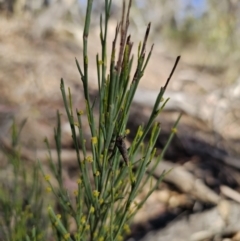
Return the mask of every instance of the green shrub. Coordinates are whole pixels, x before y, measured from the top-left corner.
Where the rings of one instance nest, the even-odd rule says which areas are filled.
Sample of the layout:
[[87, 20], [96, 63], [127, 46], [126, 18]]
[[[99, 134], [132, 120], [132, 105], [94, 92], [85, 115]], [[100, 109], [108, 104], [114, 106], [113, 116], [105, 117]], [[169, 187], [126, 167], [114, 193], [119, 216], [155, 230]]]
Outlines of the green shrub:
[[[76, 62], [83, 85], [86, 109], [74, 111], [70, 89], [66, 92], [65, 85], [62, 78], [60, 87], [66, 111], [72, 134], [72, 138], [76, 152], [76, 157], [80, 173], [77, 183], [79, 188], [74, 192], [76, 196], [76, 206], [72, 201], [63, 185], [61, 154], [61, 130], [60, 113], [57, 114], [58, 125], [54, 132], [58, 156], [58, 161], [56, 165], [49, 154], [50, 167], [59, 184], [59, 188], [53, 188], [49, 176], [44, 174], [46, 180], [56, 197], [59, 207], [57, 213], [52, 206], [48, 206], [48, 213], [56, 234], [57, 240], [122, 240], [124, 235], [130, 230], [128, 225], [133, 217], [162, 180], [166, 172], [161, 176], [148, 192], [145, 198], [139, 203], [134, 202], [135, 198], [141, 191], [162, 158], [176, 130], [177, 121], [161, 154], [157, 155], [155, 145], [161, 129], [159, 123], [155, 122], [156, 117], [161, 113], [168, 100], [163, 100], [163, 95], [180, 58], [178, 57], [171, 73], [164, 87], [161, 87], [147, 124], [139, 127], [131, 146], [127, 149], [124, 139], [129, 132], [126, 128], [132, 101], [140, 80], [143, 76], [153, 49], [153, 44], [146, 54], [147, 42], [150, 29], [150, 23], [147, 27], [143, 42], [138, 44], [137, 65], [132, 78], [131, 73], [133, 61], [131, 36], [128, 35], [129, 17], [131, 1], [127, 7], [123, 4], [122, 20], [116, 27], [116, 31], [112, 46], [110, 63], [107, 62], [107, 31], [111, 5], [111, 1], [105, 0], [105, 15], [100, 17], [100, 38], [102, 50], [101, 55], [97, 54], [96, 59], [98, 82], [98, 99], [92, 102], [89, 96], [88, 63], [88, 39], [93, 1], [89, 0], [87, 6], [85, 24], [83, 36], [83, 68]], [[82, 122], [82, 115], [87, 115], [91, 138], [91, 155], [87, 154], [86, 142]], [[71, 233], [69, 219], [74, 220], [75, 231]], [[117, 47], [119, 34], [120, 38], [117, 57]], [[148, 134], [150, 139], [144, 144]], [[96, 109], [100, 115], [94, 115]], [[154, 159], [154, 165], [148, 166]], [[148, 168], [150, 175], [145, 175]], [[47, 147], [49, 145], [46, 139]]]
[[14, 122], [12, 129], [12, 145], [8, 148], [2, 148], [7, 158], [8, 163], [7, 167], [1, 170], [0, 193], [0, 240], [9, 241], [35, 240], [36, 241], [45, 240], [46, 236], [46, 232], [45, 231], [48, 225], [47, 217], [43, 215], [43, 199], [41, 182], [39, 179], [39, 168], [38, 163], [26, 165], [26, 161], [21, 156], [21, 149], [18, 143], [21, 130], [18, 130]]

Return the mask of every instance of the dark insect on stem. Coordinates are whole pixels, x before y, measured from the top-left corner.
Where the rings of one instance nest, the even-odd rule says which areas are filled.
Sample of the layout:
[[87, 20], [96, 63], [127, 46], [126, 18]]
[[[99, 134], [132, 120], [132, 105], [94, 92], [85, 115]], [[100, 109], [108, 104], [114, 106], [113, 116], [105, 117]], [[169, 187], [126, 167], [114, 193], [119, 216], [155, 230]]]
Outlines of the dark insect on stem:
[[127, 166], [129, 165], [129, 161], [127, 149], [126, 144], [124, 140], [124, 139], [126, 136], [119, 135], [116, 139], [116, 142], [115, 143], [121, 154], [123, 158], [123, 159]]

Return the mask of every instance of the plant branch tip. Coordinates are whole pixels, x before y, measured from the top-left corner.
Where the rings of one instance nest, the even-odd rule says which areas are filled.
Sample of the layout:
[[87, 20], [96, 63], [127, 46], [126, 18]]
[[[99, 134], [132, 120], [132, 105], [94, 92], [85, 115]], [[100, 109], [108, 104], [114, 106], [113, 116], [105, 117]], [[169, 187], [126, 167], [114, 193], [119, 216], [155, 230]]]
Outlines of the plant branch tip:
[[171, 72], [168, 78], [164, 87], [163, 86], [165, 92], [165, 90], [166, 90], [169, 83], [173, 74], [174, 73], [179, 61], [181, 57], [182, 56], [178, 56], [176, 59], [175, 63]]

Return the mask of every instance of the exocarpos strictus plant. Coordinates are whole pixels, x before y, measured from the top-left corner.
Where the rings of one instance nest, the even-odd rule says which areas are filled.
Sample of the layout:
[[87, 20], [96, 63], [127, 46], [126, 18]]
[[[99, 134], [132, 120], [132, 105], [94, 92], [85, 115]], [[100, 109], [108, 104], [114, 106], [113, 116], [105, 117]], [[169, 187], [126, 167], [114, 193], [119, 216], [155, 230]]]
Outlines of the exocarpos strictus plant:
[[[90, 32], [90, 24], [93, 0], [88, 0], [83, 37], [83, 67], [81, 67], [76, 58], [76, 63], [83, 85], [86, 110], [73, 109], [71, 93], [69, 88], [66, 94], [64, 79], [61, 80], [60, 88], [72, 134], [72, 138], [76, 152], [76, 158], [79, 170], [78, 188], [75, 192], [76, 204], [74, 206], [63, 186], [61, 155], [61, 126], [59, 112], [57, 116], [58, 123], [55, 133], [55, 137], [58, 154], [58, 163], [54, 164], [51, 158], [49, 158], [52, 169], [59, 185], [58, 189], [52, 187], [49, 177], [45, 175], [46, 180], [59, 201], [61, 213], [50, 206], [48, 208], [48, 213], [58, 240], [113, 240], [121, 240], [130, 230], [128, 224], [167, 173], [163, 173], [151, 188], [143, 200], [138, 203], [134, 201], [145, 185], [162, 159], [166, 150], [176, 131], [176, 127], [180, 117], [176, 121], [168, 140], [161, 153], [157, 155], [155, 145], [161, 129], [156, 119], [162, 111], [168, 99], [164, 100], [163, 96], [180, 58], [177, 58], [171, 73], [164, 86], [160, 90], [147, 123], [143, 126], [139, 126], [134, 138], [129, 148], [126, 147], [125, 138], [129, 131], [126, 127], [133, 98], [139, 83], [143, 75], [153, 50], [153, 44], [148, 53], [146, 49], [151, 25], [147, 25], [145, 36], [138, 46], [136, 70], [132, 70], [134, 58], [132, 52], [133, 43], [128, 32], [131, 1], [126, 5], [123, 1], [122, 19], [116, 27], [115, 35], [111, 47], [110, 62], [107, 62], [107, 33], [111, 7], [111, 0], [105, 0], [105, 15], [100, 17], [100, 30], [101, 54], [96, 54], [96, 61], [98, 84], [98, 105], [91, 101], [89, 94], [88, 37]], [[83, 115], [87, 115], [91, 138], [90, 156], [87, 152], [82, 121]], [[70, 232], [69, 219], [74, 220], [75, 230]], [[98, 107], [98, 115], [93, 114]]]

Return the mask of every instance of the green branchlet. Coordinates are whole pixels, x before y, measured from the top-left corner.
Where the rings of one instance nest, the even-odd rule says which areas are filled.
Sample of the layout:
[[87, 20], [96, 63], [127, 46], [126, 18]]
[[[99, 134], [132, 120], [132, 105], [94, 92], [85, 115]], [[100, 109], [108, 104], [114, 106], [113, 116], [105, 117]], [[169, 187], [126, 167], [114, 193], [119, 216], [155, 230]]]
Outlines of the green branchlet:
[[45, 219], [43, 210], [42, 189], [41, 181], [39, 179], [39, 169], [37, 164], [26, 165], [26, 161], [22, 157], [21, 150], [19, 146], [19, 140], [21, 131], [26, 121], [24, 120], [18, 129], [14, 121], [12, 128], [12, 145], [8, 147], [1, 145], [2, 150], [6, 156], [9, 164], [12, 168], [12, 173], [10, 173], [8, 169], [5, 174], [2, 172], [1, 176], [0, 189], [0, 239], [8, 241], [27, 240], [40, 241], [45, 240], [47, 236], [47, 232], [44, 233], [48, 224]]

